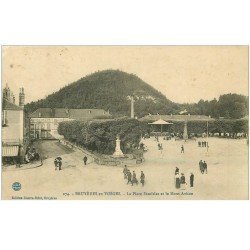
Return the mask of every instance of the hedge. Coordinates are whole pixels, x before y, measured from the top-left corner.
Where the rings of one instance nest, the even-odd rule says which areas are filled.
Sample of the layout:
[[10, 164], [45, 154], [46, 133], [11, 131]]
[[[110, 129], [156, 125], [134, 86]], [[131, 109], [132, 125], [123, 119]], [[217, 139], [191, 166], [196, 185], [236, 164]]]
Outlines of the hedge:
[[124, 153], [132, 153], [139, 145], [141, 137], [149, 133], [149, 128], [147, 124], [134, 119], [116, 119], [118, 120], [100, 121], [84, 122], [80, 121], [76, 121], [60, 122], [58, 129], [59, 134], [64, 136], [64, 138], [70, 141], [78, 144], [91, 151], [104, 154], [113, 154], [115, 149], [115, 141], [117, 136], [119, 136], [121, 140], [121, 148]]
[[[240, 133], [244, 133], [248, 134], [248, 120], [238, 119], [240, 120], [233, 120], [226, 119], [222, 120], [217, 120], [208, 122], [208, 127], [209, 133], [234, 133], [232, 134]], [[188, 121], [187, 126], [188, 130], [188, 134], [199, 134], [206, 133], [207, 131], [207, 122], [205, 121]], [[184, 127], [184, 121], [174, 121], [173, 120], [172, 125], [168, 125], [169, 127], [169, 132], [176, 133], [183, 133]], [[163, 127], [163, 131], [166, 131], [166, 127], [164, 125]]]

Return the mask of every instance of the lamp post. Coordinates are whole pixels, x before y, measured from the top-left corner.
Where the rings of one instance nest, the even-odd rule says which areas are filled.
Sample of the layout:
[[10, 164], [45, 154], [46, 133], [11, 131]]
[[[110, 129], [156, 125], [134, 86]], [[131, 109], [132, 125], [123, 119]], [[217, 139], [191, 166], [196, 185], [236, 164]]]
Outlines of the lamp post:
[[[208, 119], [207, 121], [207, 153], [208, 151], [209, 146], [208, 143], [209, 132], [209, 128]], [[210, 119], [210, 114], [209, 117]]]

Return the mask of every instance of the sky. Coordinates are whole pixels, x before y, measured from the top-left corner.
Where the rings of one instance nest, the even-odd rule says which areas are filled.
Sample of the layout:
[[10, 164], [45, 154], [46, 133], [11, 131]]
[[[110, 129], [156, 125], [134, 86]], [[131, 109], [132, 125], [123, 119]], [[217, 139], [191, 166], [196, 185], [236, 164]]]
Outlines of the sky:
[[18, 101], [19, 87], [24, 87], [26, 96], [26, 103], [40, 99], [81, 78], [97, 71], [108, 69], [118, 69], [126, 72], [135, 74], [140, 78], [161, 92], [169, 99], [174, 102], [181, 103], [190, 103], [197, 102], [201, 99], [210, 100], [217, 98], [222, 94], [233, 93], [248, 95], [248, 46], [2, 46], [2, 89], [7, 83], [15, 95]]

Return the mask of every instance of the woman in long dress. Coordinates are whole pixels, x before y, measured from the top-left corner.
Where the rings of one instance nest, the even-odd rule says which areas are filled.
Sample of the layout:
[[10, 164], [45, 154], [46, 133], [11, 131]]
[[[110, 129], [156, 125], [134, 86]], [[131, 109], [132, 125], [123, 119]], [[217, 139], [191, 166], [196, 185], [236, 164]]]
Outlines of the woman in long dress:
[[176, 173], [175, 178], [175, 185], [176, 189], [179, 189], [180, 187], [180, 177], [178, 173]]
[[181, 184], [181, 189], [184, 190], [186, 189], [186, 185], [185, 176], [182, 172], [180, 180]]

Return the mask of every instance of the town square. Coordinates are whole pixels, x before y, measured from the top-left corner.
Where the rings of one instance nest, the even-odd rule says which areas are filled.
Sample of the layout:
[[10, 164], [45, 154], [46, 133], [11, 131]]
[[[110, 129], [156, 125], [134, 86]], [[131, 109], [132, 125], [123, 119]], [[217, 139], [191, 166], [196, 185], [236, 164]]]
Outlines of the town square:
[[[47, 95], [42, 99], [32, 97], [40, 94], [20, 85], [18, 90], [6, 83], [3, 89], [2, 116], [2, 199], [151, 199], [202, 200], [212, 199], [227, 200], [234, 199], [241, 200], [248, 199], [248, 96], [235, 93], [219, 93], [219, 97], [208, 100], [202, 99], [202, 93], [195, 93], [200, 100], [196, 102], [179, 103], [171, 101], [163, 94], [145, 82], [137, 75], [120, 70], [104, 69], [87, 75], [72, 83], [63, 85], [58, 91], [47, 90]], [[103, 47], [97, 48], [35, 48], [18, 49], [25, 62], [27, 53], [56, 53], [65, 54], [91, 51], [91, 56], [96, 56], [98, 51], [104, 51]], [[217, 58], [217, 53], [226, 53], [219, 48], [208, 47], [207, 50]], [[188, 53], [196, 53], [201, 56], [200, 48], [182, 47]], [[230, 51], [238, 55], [239, 51], [245, 55], [245, 48], [236, 48], [232, 47]], [[171, 54], [176, 48], [163, 48], [158, 57], [162, 56], [161, 52]], [[105, 49], [109, 53], [117, 50], [123, 54], [124, 48]], [[7, 66], [10, 60], [7, 56], [5, 65], [12, 73], [14, 65]], [[136, 53], [142, 53], [136, 48], [125, 48]], [[9, 58], [15, 52], [17, 48], [9, 49]], [[43, 58], [44, 62], [51, 62], [50, 56]], [[185, 96], [190, 99], [194, 93], [188, 92]], [[143, 48], [147, 53], [151, 48]], [[153, 52], [159, 53], [158, 47]], [[192, 77], [193, 83], [197, 79]], [[6, 72], [6, 81], [9, 76]], [[188, 74], [184, 70], [183, 75]], [[27, 98], [33, 101], [27, 102]]]

